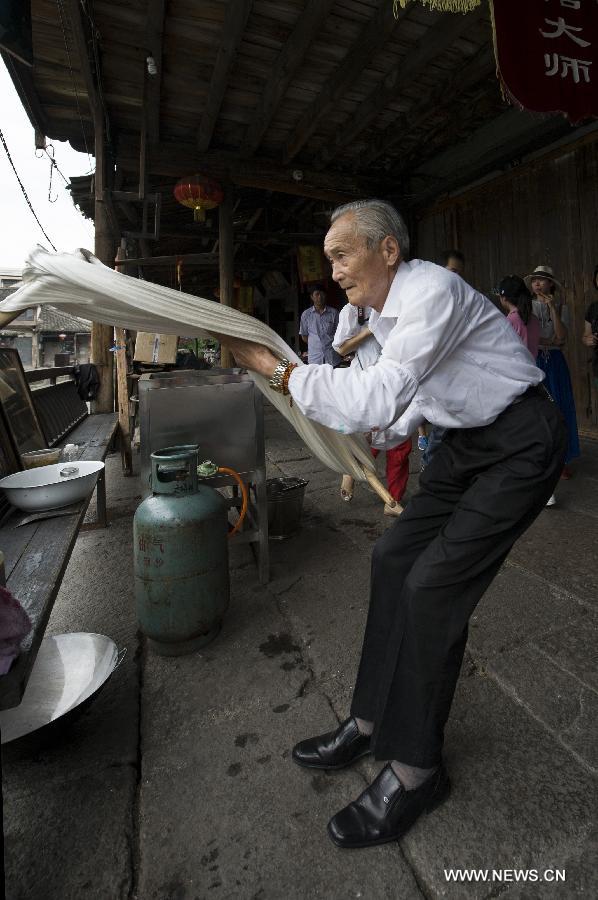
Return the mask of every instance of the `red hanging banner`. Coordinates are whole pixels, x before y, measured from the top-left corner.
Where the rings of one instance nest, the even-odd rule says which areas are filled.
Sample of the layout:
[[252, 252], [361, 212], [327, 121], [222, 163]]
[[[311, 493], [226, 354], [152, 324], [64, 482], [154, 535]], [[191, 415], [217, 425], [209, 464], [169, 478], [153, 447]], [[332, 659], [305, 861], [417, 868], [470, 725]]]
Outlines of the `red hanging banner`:
[[492, 5], [496, 60], [500, 78], [507, 93], [520, 106], [527, 110], [541, 112], [562, 112], [574, 124], [598, 114], [598, 0], [493, 0]]

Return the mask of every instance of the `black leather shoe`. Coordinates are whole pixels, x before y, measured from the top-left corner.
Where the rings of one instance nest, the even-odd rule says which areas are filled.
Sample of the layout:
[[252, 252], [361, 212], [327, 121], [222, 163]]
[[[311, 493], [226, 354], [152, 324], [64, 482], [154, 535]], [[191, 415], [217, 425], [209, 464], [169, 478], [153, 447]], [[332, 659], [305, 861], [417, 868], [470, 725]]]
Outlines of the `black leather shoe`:
[[300, 742], [293, 748], [292, 755], [293, 761], [299, 765], [310, 768], [334, 770], [346, 767], [371, 752], [370, 746], [371, 738], [360, 733], [354, 718], [350, 718], [345, 721], [334, 731]]
[[447, 798], [450, 791], [450, 782], [443, 765], [416, 790], [406, 791], [388, 763], [369, 787], [354, 801], [335, 815], [328, 824], [328, 835], [337, 846], [348, 849], [369, 847], [397, 840], [403, 836], [415, 822], [422, 812], [430, 812]]

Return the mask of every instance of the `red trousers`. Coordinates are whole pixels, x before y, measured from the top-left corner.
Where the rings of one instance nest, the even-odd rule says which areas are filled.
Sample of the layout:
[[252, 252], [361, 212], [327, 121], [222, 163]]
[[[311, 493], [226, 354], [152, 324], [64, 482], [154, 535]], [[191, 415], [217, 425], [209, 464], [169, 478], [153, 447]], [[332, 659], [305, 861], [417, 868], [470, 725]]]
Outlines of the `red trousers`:
[[[386, 474], [388, 490], [392, 496], [396, 501], [400, 501], [405, 491], [409, 474], [409, 457], [412, 447], [412, 441], [410, 437], [409, 439], [390, 450], [386, 450]], [[371, 448], [372, 456], [377, 457], [380, 451], [375, 448]]]

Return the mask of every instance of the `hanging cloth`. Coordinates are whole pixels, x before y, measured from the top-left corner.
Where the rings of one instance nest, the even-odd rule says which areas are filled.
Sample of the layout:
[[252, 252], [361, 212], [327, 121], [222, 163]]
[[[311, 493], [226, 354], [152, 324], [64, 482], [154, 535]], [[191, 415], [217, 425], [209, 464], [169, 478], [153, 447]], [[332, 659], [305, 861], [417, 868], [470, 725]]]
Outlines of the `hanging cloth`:
[[[199, 337], [212, 337], [220, 334], [260, 343], [280, 358], [285, 357], [298, 365], [304, 364], [279, 335], [262, 322], [237, 310], [219, 303], [122, 274], [104, 265], [88, 251], [81, 249], [72, 253], [52, 253], [39, 246], [30, 255], [23, 273], [23, 285], [0, 305], [0, 312], [10, 313], [39, 305], [50, 305], [91, 321], [139, 331]], [[313, 454], [326, 466], [340, 474], [349, 474], [359, 481], [366, 480], [361, 466], [374, 473], [375, 465], [364, 435], [343, 435], [306, 418], [289, 397], [271, 390], [267, 379], [255, 373], [250, 373], [258, 388], [292, 425]]]

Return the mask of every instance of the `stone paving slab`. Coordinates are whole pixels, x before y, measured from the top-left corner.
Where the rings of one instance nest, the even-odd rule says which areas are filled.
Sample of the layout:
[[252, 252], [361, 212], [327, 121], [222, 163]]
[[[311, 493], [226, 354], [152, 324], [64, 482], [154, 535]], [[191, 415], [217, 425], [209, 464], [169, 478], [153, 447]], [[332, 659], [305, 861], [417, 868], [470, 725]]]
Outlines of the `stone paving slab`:
[[444, 869], [566, 869], [567, 881], [554, 889], [545, 883], [541, 897], [564, 897], [595, 896], [598, 891], [598, 863], [595, 822], [598, 793], [596, 781], [560, 744], [492, 679], [473, 670], [460, 680], [446, 734], [445, 754], [453, 785], [451, 797], [438, 811], [420, 821], [401, 843], [428, 897], [487, 898], [498, 896], [505, 884], [449, 886], [444, 874]]
[[[512, 549], [509, 559], [528, 571], [544, 579], [546, 583], [559, 587], [594, 607], [598, 607], [598, 566], [596, 562], [596, 541], [598, 526], [596, 517], [582, 514], [558, 505], [543, 511], [533, 524]], [[566, 488], [581, 493], [586, 486], [577, 481], [576, 485], [567, 484]]]
[[554, 664], [552, 660], [532, 645], [519, 651], [506, 652], [490, 661], [488, 668], [512, 697], [552, 731], [560, 743], [574, 753], [598, 774], [598, 747], [595, 730], [598, 719], [598, 693], [575, 679]]
[[[253, 582], [250, 571], [235, 572], [233, 598], [221, 635], [203, 652], [174, 660], [147, 655], [144, 665], [142, 748], [143, 756], [140, 801], [140, 846], [139, 897], [148, 900], [168, 898], [303, 898], [395, 897], [397, 891], [408, 900], [422, 896], [398, 848], [385, 865], [371, 872], [371, 857], [354, 858], [348, 874], [346, 860], [325, 835], [327, 821], [340, 804], [339, 782], [325, 773], [303, 772], [290, 761], [290, 748], [315, 721], [334, 718], [327, 696], [314, 686], [312, 670], [305, 660], [308, 640], [293, 634], [279, 606], [286, 587], [282, 570], [267, 591]], [[364, 788], [358, 773], [351, 773], [354, 793]]]
[[81, 900], [86, 897], [101, 900], [129, 900], [134, 881], [132, 852], [136, 841], [133, 814], [137, 778], [135, 770], [129, 766], [111, 767], [109, 761], [97, 759], [96, 772], [88, 771], [81, 777], [45, 778], [42, 771], [28, 779], [28, 789], [21, 781], [19, 790], [15, 792], [9, 782], [4, 792], [4, 812], [7, 900]]
[[570, 629], [577, 629], [589, 634], [598, 624], [598, 619], [589, 606], [581, 602], [560, 588], [547, 584], [545, 580], [512, 563], [510, 558], [503, 567], [480, 602], [470, 621], [469, 646], [481, 658], [493, 657], [508, 650], [513, 650], [532, 641], [539, 641], [551, 635], [560, 636], [568, 634]]
[[[269, 710], [259, 707], [236, 710], [234, 715], [218, 724], [218, 734], [198, 743], [194, 759], [188, 757], [181, 767], [171, 765], [170, 754], [165, 755], [162, 767], [145, 769], [141, 797], [141, 852], [138, 891], [142, 900], [197, 900], [205, 898], [253, 898], [261, 900], [320, 898], [327, 900], [367, 897], [413, 900], [422, 896], [399, 850], [387, 855], [382, 850], [347, 861], [325, 836], [326, 822], [339, 804], [339, 782], [324, 773], [312, 774], [301, 770], [288, 759], [289, 737], [287, 720], [292, 717], [292, 727], [304, 728], [326, 701], [314, 694], [287, 714], [281, 714], [274, 728]], [[160, 724], [160, 709], [153, 708], [155, 725]], [[353, 773], [354, 790], [360, 790], [360, 778]]]

